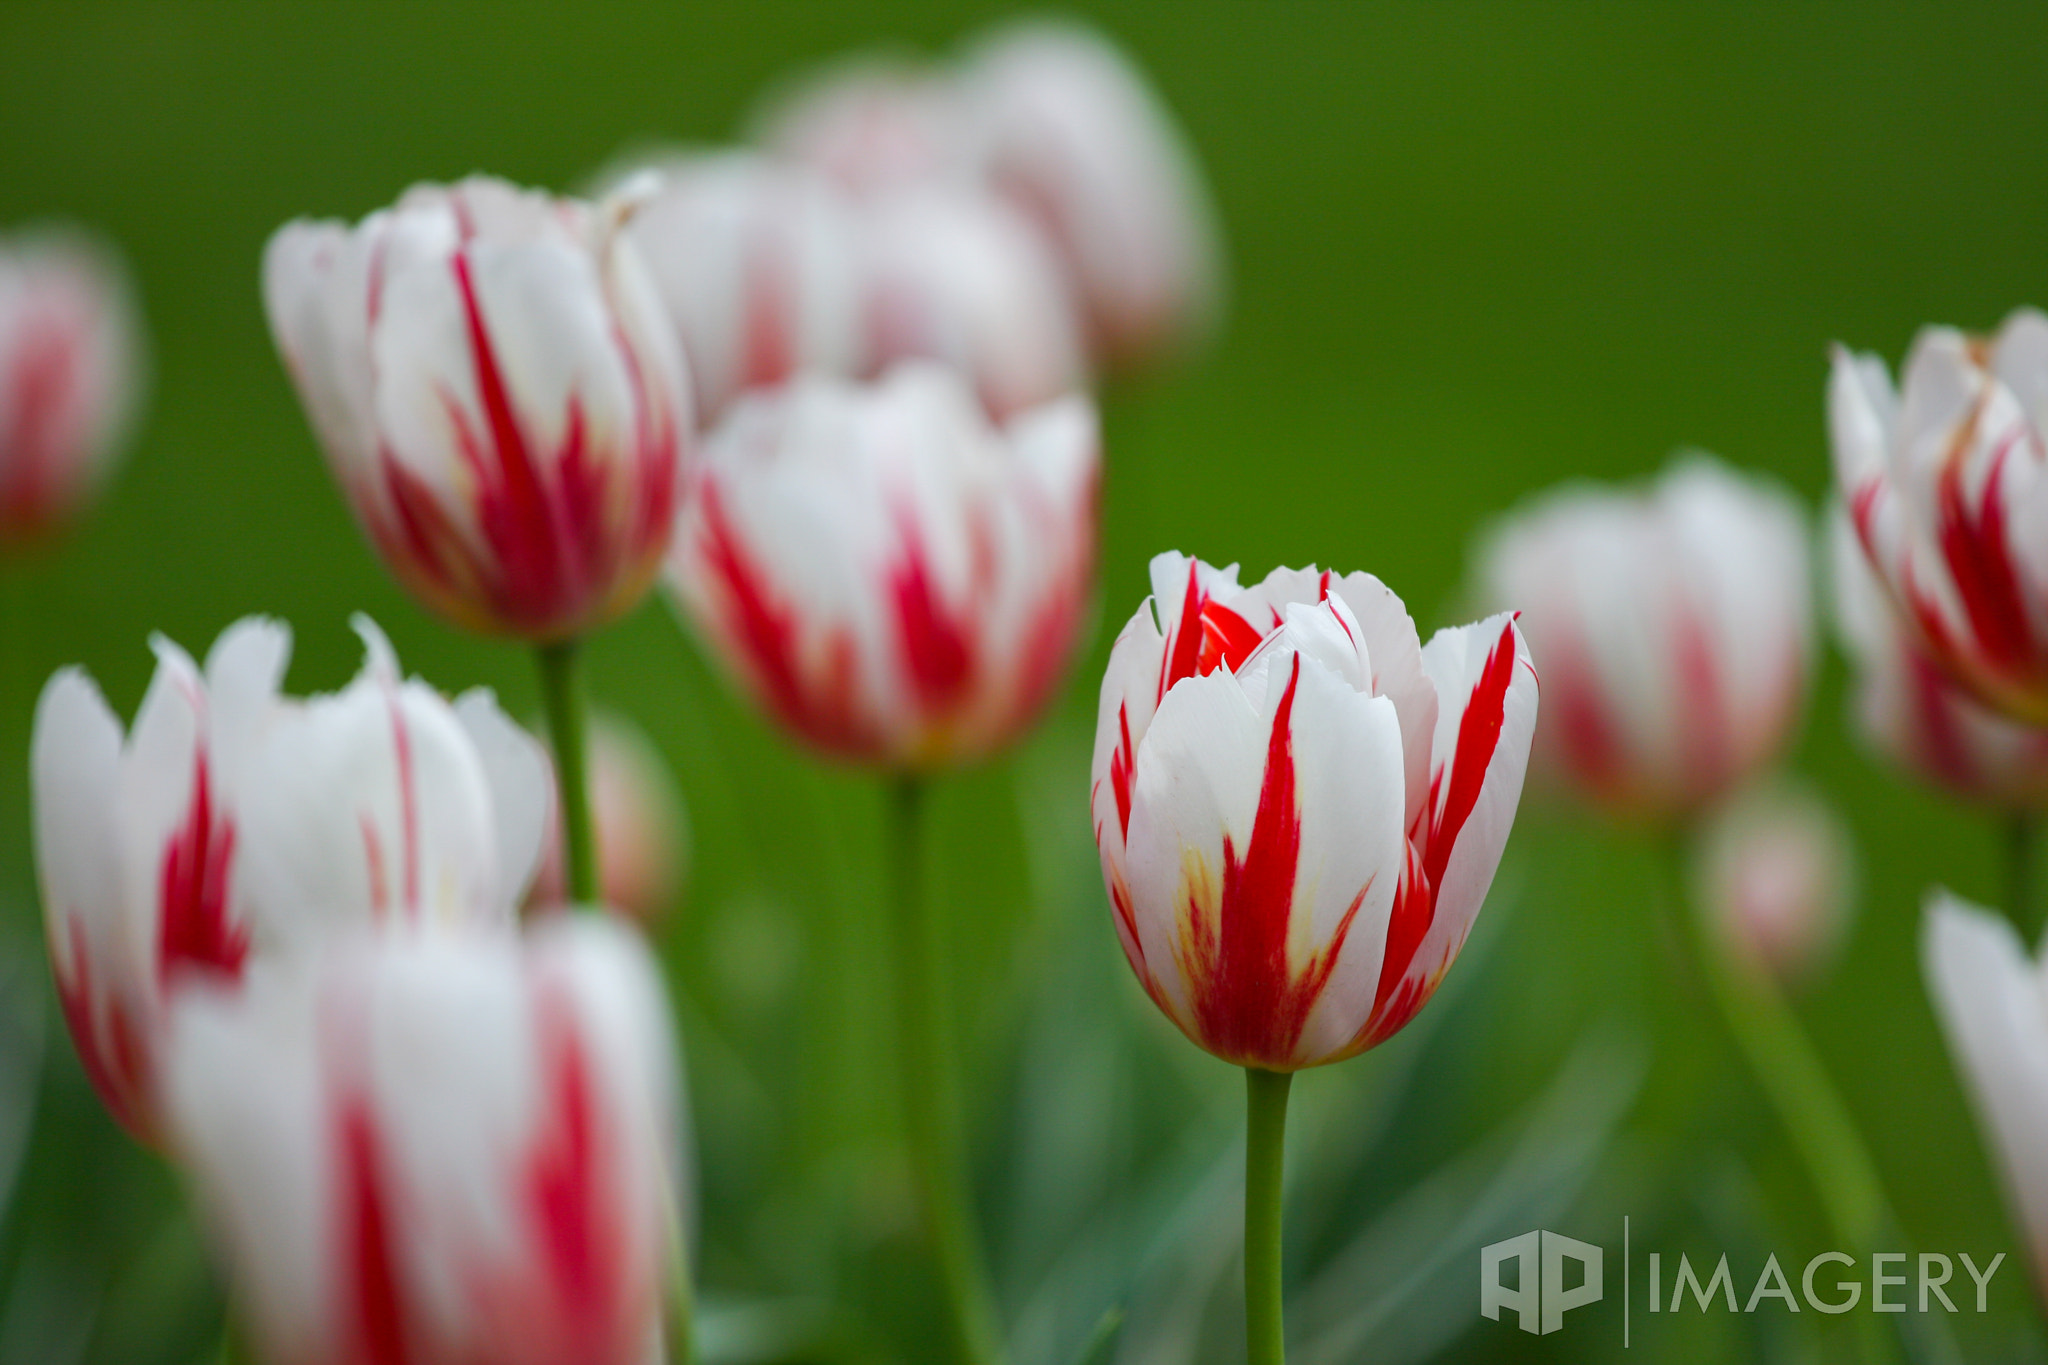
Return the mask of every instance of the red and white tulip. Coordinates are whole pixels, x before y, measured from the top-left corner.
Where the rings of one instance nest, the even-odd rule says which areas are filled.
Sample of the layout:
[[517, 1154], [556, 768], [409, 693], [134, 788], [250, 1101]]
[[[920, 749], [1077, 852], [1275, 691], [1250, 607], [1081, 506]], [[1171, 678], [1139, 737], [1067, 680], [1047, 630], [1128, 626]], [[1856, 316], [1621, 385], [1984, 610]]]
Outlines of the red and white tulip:
[[2048, 1304], [2048, 964], [2028, 952], [2007, 921], [1938, 889], [1929, 897], [1922, 942], [1923, 971], [1952, 1059], [1976, 1110], [1980, 1130], [2000, 1176], [2011, 1213], [2030, 1251], [2037, 1293]]
[[687, 358], [700, 419], [710, 424], [741, 391], [780, 384], [802, 371], [854, 375], [867, 363], [863, 344], [865, 276], [857, 208], [830, 182], [802, 167], [781, 165], [755, 155], [731, 154], [671, 158], [652, 167], [655, 187], [624, 230], [657, 285], [666, 313]]
[[71, 230], [44, 230], [0, 240], [0, 547], [40, 538], [66, 523], [99, 490], [138, 409], [143, 364], [140, 320], [119, 258], [96, 241]]
[[1821, 973], [1834, 958], [1847, 929], [1853, 906], [1853, 846], [1844, 823], [1823, 799], [1802, 787], [1776, 782], [1744, 791], [1715, 810], [1706, 823], [1695, 858], [1694, 879], [1699, 911], [1738, 959], [1788, 985], [1797, 985]]
[[1882, 756], [1964, 797], [2011, 809], [2048, 808], [2048, 730], [2011, 718], [1990, 707], [1931, 662], [1899, 618], [1867, 560], [1846, 513], [1838, 508], [1830, 522], [1831, 577], [1838, 631], [1855, 665], [1855, 720], [1865, 740]]
[[930, 364], [905, 364], [871, 386], [815, 377], [742, 400], [708, 441], [690, 486], [669, 565], [669, 580], [698, 631], [769, 712], [798, 737], [834, 756], [901, 769], [940, 768], [984, 756], [1013, 739], [1050, 699], [1076, 642], [1092, 577], [1099, 456], [1094, 408], [1084, 396], [1070, 396], [994, 425], [957, 374]]
[[337, 222], [294, 222], [272, 237], [264, 259], [264, 291], [271, 327], [333, 469], [370, 537], [402, 582], [424, 601], [463, 626], [540, 641], [573, 637], [631, 607], [653, 579], [673, 523], [681, 459], [693, 428], [684, 366], [651, 278], [622, 231], [635, 202], [622, 196], [593, 206], [477, 178], [450, 187], [420, 186], [353, 228]]
[[679, 1078], [659, 980], [645, 949], [624, 925], [594, 916], [552, 920], [523, 939], [507, 931], [370, 937], [336, 945], [326, 956], [255, 973], [240, 993], [191, 992], [178, 1000], [164, 1074], [172, 1146], [191, 1173], [261, 1359], [276, 1365], [642, 1365], [658, 1359], [676, 1163]]
[[368, 622], [360, 622], [370, 653], [361, 675], [340, 693], [298, 701], [277, 694], [289, 651], [289, 633], [277, 623], [251, 617], [221, 635], [202, 670], [180, 648], [159, 638], [157, 672], [128, 735], [82, 670], [60, 670], [45, 688], [36, 715], [31, 756], [36, 844], [48, 938], [61, 1004], [86, 1070], [116, 1118], [145, 1141], [158, 1136], [156, 1065], [169, 997], [190, 982], [236, 983], [257, 958], [305, 953], [351, 925], [507, 922], [538, 860], [547, 796], [542, 752], [479, 691], [450, 704], [421, 682], [401, 680], [388, 645]]
[[1092, 817], [1119, 940], [1150, 997], [1197, 1044], [1232, 1063], [1285, 1072], [1350, 1057], [1392, 1036], [1428, 1001], [1461, 949], [1489, 888], [1516, 812], [1537, 711], [1537, 670], [1511, 613], [1439, 633], [1424, 647], [1402, 602], [1372, 575], [1280, 569], [1246, 589], [1235, 574], [1171, 552], [1152, 561], [1153, 593], [1117, 638], [1102, 688], [1091, 785]]
[[1786, 742], [1801, 712], [1811, 649], [1810, 543], [1803, 514], [1789, 491], [1698, 454], [1678, 461], [1648, 490], [1575, 484], [1559, 488], [1503, 519], [1482, 547], [1478, 574], [1488, 602], [1522, 608], [1522, 624], [1543, 661], [1548, 703], [1536, 746], [1539, 769], [1564, 780], [1617, 815], [1663, 819], [1686, 815], [1737, 786], [1769, 764]]
[[867, 195], [965, 178], [971, 170], [971, 125], [957, 82], [942, 68], [896, 60], [857, 56], [834, 63], [782, 92], [757, 117], [752, 141], [779, 159], [814, 168], [851, 193]]
[[1862, 548], [1906, 630], [1927, 659], [1990, 706], [2018, 720], [2048, 725], [2048, 405], [2048, 315], [2022, 308], [1991, 338], [1975, 338], [1949, 328], [1927, 327], [1912, 344], [1897, 392], [1881, 359], [1836, 348], [1829, 390], [1829, 414], [1836, 479]]

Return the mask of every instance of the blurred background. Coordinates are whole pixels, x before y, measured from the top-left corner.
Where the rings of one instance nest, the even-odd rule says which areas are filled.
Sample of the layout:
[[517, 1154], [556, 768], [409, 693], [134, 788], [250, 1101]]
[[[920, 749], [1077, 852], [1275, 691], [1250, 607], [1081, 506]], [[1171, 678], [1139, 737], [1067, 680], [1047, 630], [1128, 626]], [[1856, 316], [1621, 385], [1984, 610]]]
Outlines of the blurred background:
[[[1685, 445], [1779, 475], [1817, 507], [1828, 480], [1822, 397], [1829, 340], [1898, 357], [1923, 321], [1988, 329], [2018, 303], [2044, 303], [2048, 11], [2041, 8], [1183, 5], [1071, 7], [1127, 49], [1175, 110], [1210, 178], [1228, 245], [1232, 292], [1218, 344], [1194, 362], [1107, 393], [1099, 623], [1057, 714], [1017, 755], [938, 785], [932, 884], [952, 911], [976, 1172], [1002, 1306], [1020, 1362], [1073, 1360], [1106, 1307], [1127, 1307], [1120, 1360], [1226, 1359], [1235, 1348], [1239, 1077], [1171, 1032], [1118, 959], [1085, 814], [1095, 692], [1110, 638], [1146, 592], [1146, 559], [1173, 547], [1262, 576], [1276, 562], [1371, 569], [1404, 596], [1426, 632], [1460, 616], [1469, 538], [1483, 519], [1561, 477], [1646, 475]], [[26, 759], [33, 698], [55, 667], [84, 662], [125, 717], [147, 683], [152, 630], [200, 651], [236, 616], [262, 611], [294, 626], [293, 691], [336, 688], [356, 670], [355, 609], [384, 624], [406, 665], [449, 691], [484, 682], [521, 716], [538, 712], [527, 653], [442, 628], [389, 581], [348, 518], [271, 346], [256, 287], [263, 240], [294, 215], [360, 217], [412, 182], [480, 171], [566, 189], [630, 145], [731, 140], [772, 82], [853, 47], [935, 53], [1011, 8], [981, 4], [293, 5], [14, 0], [0, 10], [0, 224], [74, 217], [117, 239], [135, 271], [154, 346], [154, 389], [140, 438], [98, 514], [52, 552], [0, 565], [0, 1274], [0, 1361], [196, 1361], [217, 1338], [218, 1301], [173, 1177], [114, 1128], [87, 1087], [51, 1002], [30, 854]], [[1388, 1047], [1299, 1083], [1289, 1253], [1301, 1360], [1599, 1359], [1620, 1350], [1618, 1294], [1541, 1339], [1473, 1314], [1477, 1246], [1539, 1225], [1617, 1250], [1629, 1214], [1636, 1247], [1731, 1259], [1743, 1295], [1768, 1249], [1792, 1269], [1831, 1244], [1817, 1204], [1769, 1112], [1659, 936], [1660, 850], [1529, 794], [1475, 943], [1423, 1020]], [[691, 1062], [707, 1348], [721, 1359], [922, 1359], [928, 1296], [896, 1134], [878, 885], [879, 784], [815, 766], [735, 700], [657, 597], [590, 647], [591, 691], [656, 738], [691, 809], [688, 885], [656, 930]], [[1868, 761], [1846, 731], [1840, 660], [1829, 656], [1794, 761], [1844, 809], [1862, 859], [1860, 911], [1846, 953], [1800, 1008], [1873, 1149], [1913, 1248], [2009, 1255], [1985, 1313], [1951, 1320], [1969, 1359], [2043, 1359], [2025, 1268], [1927, 1005], [1916, 955], [1920, 895], [1935, 881], [1995, 904], [2002, 844], [1992, 821]], [[1814, 1359], [1849, 1350], [1843, 1326], [1765, 1311], [1635, 1320], [1633, 1348], [1659, 1358]]]

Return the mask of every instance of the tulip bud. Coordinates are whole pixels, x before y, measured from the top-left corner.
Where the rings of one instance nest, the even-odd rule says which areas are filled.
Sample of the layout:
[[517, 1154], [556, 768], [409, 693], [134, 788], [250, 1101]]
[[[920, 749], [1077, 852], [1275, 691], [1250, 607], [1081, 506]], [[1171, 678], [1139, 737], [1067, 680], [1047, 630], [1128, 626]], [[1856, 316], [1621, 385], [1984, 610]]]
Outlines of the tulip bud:
[[1949, 328], [1929, 327], [1917, 336], [1903, 371], [1903, 393], [1896, 391], [1881, 359], [1836, 348], [1829, 390], [1829, 412], [1836, 480], [1865, 555], [1912, 642], [1934, 665], [1991, 707], [2019, 721], [2048, 726], [2048, 421], [2048, 315], [2022, 308], [1991, 339], [1973, 338]]
[[1153, 1001], [1200, 1047], [1237, 1064], [1285, 1072], [1350, 1057], [1402, 1029], [1428, 1000], [1460, 951], [1488, 890], [1516, 811], [1537, 711], [1537, 673], [1511, 614], [1440, 632], [1424, 647], [1402, 602], [1372, 575], [1278, 569], [1247, 590], [1235, 574], [1170, 552], [1152, 560], [1153, 592], [1116, 640], [1101, 692], [1090, 806], [1116, 928], [1127, 958]]
[[856, 211], [834, 187], [800, 167], [779, 166], [756, 156], [733, 154], [675, 158], [656, 164], [656, 187], [626, 227], [626, 235], [647, 266], [689, 364], [700, 418], [708, 424], [744, 389], [780, 384], [802, 370], [851, 375], [867, 364], [862, 339], [865, 281]]
[[574, 637], [632, 607], [655, 574], [672, 525], [681, 453], [692, 429], [685, 373], [653, 283], [621, 230], [634, 206], [621, 198], [594, 206], [523, 191], [480, 177], [452, 187], [420, 186], [359, 225], [296, 221], [277, 232], [264, 255], [264, 293], [272, 329], [336, 475], [368, 534], [402, 582], [428, 604], [461, 625], [542, 642]]
[[1566, 485], [1501, 520], [1482, 541], [1477, 577], [1489, 603], [1522, 607], [1524, 627], [1543, 662], [1549, 705], [1535, 745], [1538, 767], [1619, 816], [1660, 820], [1684, 816], [1739, 785], [1774, 760], [1797, 720], [1805, 686], [1811, 624], [1807, 529], [1796, 499], [1772, 481], [1737, 473], [1706, 455], [1681, 458], [1648, 490], [1615, 490], [1583, 484]]
[[1219, 301], [1222, 268], [1213, 213], [1200, 171], [1170, 115], [1129, 60], [1100, 34], [1081, 26], [1037, 21], [1008, 26], [979, 42], [963, 61], [960, 76], [975, 126], [975, 150], [982, 176], [1001, 195], [1035, 217], [1065, 260], [1100, 355], [1115, 364], [1144, 360], [1211, 331]]
[[669, 564], [669, 582], [698, 632], [772, 715], [797, 736], [835, 756], [901, 769], [924, 770], [982, 757], [1011, 741], [1050, 699], [1076, 641], [1092, 573], [1098, 452], [1094, 411], [1086, 398], [1073, 395], [993, 426], [954, 372], [908, 363], [871, 386], [815, 377], [741, 401], [708, 441], [691, 484]]
[[864, 212], [866, 287], [864, 353], [870, 373], [902, 360], [929, 357], [946, 363], [971, 379], [985, 406], [999, 419], [1053, 400], [1082, 386], [1088, 377], [1076, 313], [1058, 263], [1028, 221], [998, 201], [984, 196], [929, 189], [906, 191], [875, 200]]
[[37, 539], [64, 524], [97, 493], [133, 421], [142, 384], [142, 341], [139, 317], [119, 257], [93, 239], [68, 230], [23, 234], [0, 242], [0, 548]]
[[237, 982], [255, 956], [301, 954], [347, 925], [506, 922], [537, 861], [547, 777], [540, 751], [479, 691], [451, 706], [422, 683], [401, 681], [387, 642], [367, 621], [359, 621], [370, 655], [360, 676], [341, 693], [300, 702], [278, 696], [290, 639], [280, 624], [251, 617], [224, 632], [201, 671], [180, 648], [159, 638], [157, 672], [128, 736], [84, 672], [67, 668], [51, 678], [38, 705], [31, 751], [37, 848], [46, 926], [60, 1001], [88, 1075], [115, 1116], [145, 1142], [157, 1135], [156, 1060], [169, 995], [189, 981]]
[[178, 1000], [165, 1071], [168, 1115], [177, 1153], [190, 1170], [261, 1359], [303, 1365], [401, 1361], [416, 1365], [640, 1365], [658, 1358], [679, 1081], [658, 978], [644, 948], [628, 930], [593, 916], [549, 922], [523, 942], [507, 932], [370, 938], [339, 945], [325, 957], [256, 976], [232, 996], [197, 990]]
[[1981, 1133], [2002, 1179], [2008, 1205], [2031, 1253], [2037, 1294], [2048, 1305], [2048, 989], [2044, 989], [2044, 964], [2030, 956], [2007, 922], [1937, 888], [1928, 898], [1922, 941], [1923, 971], [1953, 1062], [1974, 1105]]
[[[648, 736], [620, 716], [601, 714], [592, 717], [588, 737], [589, 787], [603, 902], [647, 924], [668, 910], [678, 893], [686, 860], [686, 820], [681, 796]], [[559, 805], [551, 802], [544, 857], [527, 902], [532, 906], [562, 905], [567, 899], [559, 821]]]
[[1830, 518], [1831, 575], [1838, 632], [1856, 667], [1854, 716], [1866, 743], [1886, 758], [1965, 797], [2004, 807], [2028, 809], [2048, 808], [2048, 730], [2012, 719], [1989, 707], [1930, 662], [1901, 623], [1869, 565], [1847, 515], [1838, 505]]
[[1830, 807], [1815, 794], [1800, 788], [1778, 785], [1741, 793], [1715, 812], [1706, 824], [1695, 860], [1694, 879], [1699, 910], [1738, 958], [1792, 986], [1813, 978], [1833, 959], [1845, 932], [1852, 906], [1853, 856], [1849, 833]]

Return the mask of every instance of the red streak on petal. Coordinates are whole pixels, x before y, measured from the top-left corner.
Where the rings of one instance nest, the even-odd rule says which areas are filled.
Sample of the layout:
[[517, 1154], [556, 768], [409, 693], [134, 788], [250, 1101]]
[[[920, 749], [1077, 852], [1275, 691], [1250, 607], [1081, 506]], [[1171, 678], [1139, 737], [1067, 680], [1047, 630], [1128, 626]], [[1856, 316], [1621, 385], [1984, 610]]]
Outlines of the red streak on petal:
[[1391, 914], [1374, 1006], [1360, 1037], [1364, 1048], [1376, 1045], [1405, 1026], [1428, 998], [1421, 979], [1411, 981], [1407, 973], [1434, 919], [1435, 889], [1412, 840], [1407, 843], [1405, 864]]
[[1424, 852], [1424, 870], [1432, 887], [1439, 888], [1459, 834], [1476, 804], [1503, 729], [1506, 699], [1517, 658], [1513, 620], [1506, 623], [1473, 688], [1462, 716], [1450, 768], [1447, 795], [1433, 820]]
[[1675, 608], [1672, 620], [1678, 727], [1684, 771], [1676, 775], [1681, 796], [1714, 794], [1735, 772], [1741, 757], [1732, 752], [1724, 693], [1711, 636], [1691, 603]]
[[249, 948], [249, 928], [234, 921], [229, 908], [229, 876], [236, 836], [231, 821], [214, 807], [207, 760], [202, 753], [195, 762], [193, 784], [185, 820], [166, 843], [159, 867], [158, 892], [159, 938], [158, 971], [165, 984], [183, 970], [196, 969], [238, 977]]
[[1366, 892], [1363, 888], [1347, 910], [1328, 945], [1313, 954], [1298, 974], [1290, 967], [1288, 947], [1301, 841], [1301, 824], [1291, 740], [1291, 712], [1301, 668], [1298, 655], [1274, 717], [1259, 801], [1244, 856], [1240, 860], [1227, 833], [1223, 839], [1223, 882], [1213, 918], [1199, 903], [1201, 889], [1190, 885], [1182, 925], [1183, 963], [1199, 1041], [1216, 1055], [1239, 1064], [1289, 1068], [1308, 1015], [1321, 995]]
[[1973, 510], [1963, 486], [1965, 444], [1977, 421], [1973, 414], [1943, 470], [1938, 483], [1938, 532], [1943, 554], [1982, 655], [2003, 674], [2027, 676], [2035, 671], [2034, 642], [2022, 588], [2016, 576], [2000, 493], [2001, 476], [2008, 457], [2027, 433], [2023, 425], [2006, 435], [1992, 456], [1978, 504]]
[[1224, 666], [1235, 672], [1257, 648], [1263, 638], [1262, 634], [1234, 611], [1211, 599], [1204, 603], [1201, 615], [1202, 632], [1198, 663], [1199, 672], [1205, 676]]
[[594, 1359], [616, 1359], [635, 1324], [624, 1306], [632, 1288], [626, 1264], [628, 1234], [621, 1224], [624, 1205], [607, 1149], [602, 1112], [584, 1046], [567, 1002], [546, 994], [540, 999], [537, 1025], [543, 1067], [543, 1124], [528, 1155], [523, 1183], [544, 1295], [565, 1347], [580, 1347]]
[[5, 381], [11, 392], [10, 421], [0, 436], [0, 528], [32, 532], [44, 530], [62, 514], [69, 461], [80, 459], [82, 383], [78, 328], [69, 320], [46, 308], [43, 315], [27, 322]]
[[1202, 609], [1208, 599], [1199, 586], [1197, 562], [1190, 560], [1187, 585], [1178, 622], [1171, 634], [1169, 647], [1163, 659], [1163, 668], [1157, 698], [1162, 699], [1175, 683], [1182, 679], [1196, 674], [1203, 634], [1201, 627]]
[[343, 1330], [351, 1346], [350, 1365], [409, 1365], [413, 1358], [409, 1342], [410, 1313], [400, 1280], [398, 1236], [391, 1206], [393, 1198], [382, 1140], [367, 1097], [357, 1096], [345, 1101], [338, 1116], [336, 1139], [339, 1180]]
[[795, 306], [780, 249], [772, 238], [776, 226], [771, 219], [755, 225], [761, 235], [744, 267], [742, 346], [737, 384], [741, 388], [779, 384], [787, 379], [796, 367], [795, 347], [789, 322]]
[[1127, 840], [1135, 759], [1129, 724], [1127, 704], [1120, 703], [1118, 714], [1120, 737], [1118, 747], [1111, 755], [1110, 776], [1117, 809], [1120, 837]]
[[924, 554], [914, 532], [905, 527], [905, 557], [890, 574], [889, 591], [895, 609], [902, 666], [922, 711], [943, 714], [960, 704], [973, 690], [976, 668], [973, 621], [954, 615], [935, 590]]
[[71, 969], [54, 971], [62, 1011], [88, 1079], [115, 1119], [140, 1143], [154, 1145], [150, 1096], [151, 1067], [144, 1032], [119, 997], [108, 998], [103, 1021], [96, 1007], [98, 989], [89, 947], [82, 923], [74, 917], [69, 919]]
[[386, 700], [393, 734], [394, 756], [400, 803], [403, 903], [402, 910], [406, 915], [417, 916], [421, 911], [421, 883], [419, 819], [414, 762], [410, 732], [394, 685], [387, 688]]
[[798, 657], [798, 620], [794, 609], [775, 600], [766, 575], [758, 568], [727, 513], [719, 487], [707, 478], [697, 490], [703, 528], [700, 553], [707, 572], [723, 591], [725, 627], [748, 664], [748, 671], [770, 709], [797, 734], [831, 752], [860, 757], [880, 751], [880, 740], [854, 711], [854, 659], [850, 641], [834, 641], [823, 676], [812, 676]]

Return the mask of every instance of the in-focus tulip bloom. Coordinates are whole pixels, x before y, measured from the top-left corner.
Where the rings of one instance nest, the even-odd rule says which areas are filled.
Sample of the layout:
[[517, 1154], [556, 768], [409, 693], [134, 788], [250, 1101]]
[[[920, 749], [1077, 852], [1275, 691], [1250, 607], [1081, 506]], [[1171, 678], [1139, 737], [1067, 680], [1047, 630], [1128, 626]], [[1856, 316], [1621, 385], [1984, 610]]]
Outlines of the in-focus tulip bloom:
[[139, 406], [143, 359], [140, 321], [124, 271], [112, 251], [73, 230], [45, 230], [0, 240], [0, 547], [36, 539], [63, 524], [99, 489]]
[[[687, 862], [686, 818], [682, 798], [661, 757], [646, 735], [622, 717], [601, 713], [592, 718], [588, 735], [589, 788], [603, 903], [646, 923], [667, 911], [677, 895]], [[544, 845], [546, 852], [529, 898], [529, 905], [544, 907], [564, 904], [567, 898], [557, 805], [551, 805], [550, 831]]]
[[430, 605], [464, 626], [543, 642], [573, 637], [633, 606], [654, 576], [673, 522], [680, 458], [693, 427], [684, 367], [651, 277], [621, 230], [636, 202], [625, 196], [592, 206], [474, 178], [451, 187], [421, 186], [353, 228], [334, 222], [294, 222], [274, 235], [264, 257], [264, 294], [271, 327], [337, 477], [374, 543], [404, 584]]
[[1076, 640], [1092, 575], [1098, 459], [1095, 413], [1086, 397], [1070, 396], [993, 426], [956, 373], [928, 364], [906, 364], [871, 386], [815, 377], [742, 400], [707, 442], [691, 482], [670, 560], [669, 580], [698, 631], [771, 714], [799, 737], [835, 756], [903, 769], [930, 769], [985, 756], [1017, 735], [1052, 695]]
[[1703, 829], [1693, 876], [1699, 911], [1739, 959], [1791, 986], [1810, 979], [1830, 964], [1845, 934], [1853, 904], [1853, 851], [1848, 831], [1830, 806], [1813, 792], [1781, 782], [1741, 792], [1714, 812]]
[[1802, 511], [1788, 490], [1700, 455], [1682, 458], [1646, 491], [1567, 484], [1509, 515], [1494, 527], [1481, 546], [1477, 576], [1491, 605], [1514, 605], [1543, 664], [1548, 703], [1536, 746], [1539, 770], [1559, 776], [1618, 815], [1664, 819], [1684, 815], [1742, 783], [1776, 756], [1800, 714], [1810, 651], [1811, 601], [1808, 536]]
[[710, 424], [743, 389], [781, 384], [800, 370], [852, 375], [865, 367], [863, 238], [856, 210], [834, 184], [802, 167], [781, 165], [757, 156], [734, 154], [670, 158], [653, 167], [655, 187], [626, 227], [626, 235], [647, 265], [688, 362], [700, 419]]
[[1938, 890], [1929, 897], [1922, 944], [1923, 968], [1953, 1061], [1976, 1108], [1980, 1129], [2001, 1176], [2010, 1210], [2030, 1250], [2037, 1292], [2048, 1304], [2048, 969], [2028, 953], [2007, 921]]
[[1002, 28], [975, 41], [955, 64], [924, 69], [872, 62], [842, 63], [793, 88], [758, 121], [760, 142], [781, 157], [817, 168], [858, 194], [883, 198], [911, 186], [948, 184], [998, 197], [1034, 221], [1063, 265], [1096, 358], [1111, 364], [1143, 361], [1209, 331], [1221, 292], [1220, 248], [1203, 178], [1169, 114], [1131, 63], [1100, 34], [1078, 25], [1036, 21]]
[[625, 927], [594, 916], [548, 922], [527, 938], [483, 931], [369, 938], [338, 945], [326, 957], [258, 973], [234, 996], [194, 990], [177, 1001], [165, 1071], [168, 1119], [176, 1152], [191, 1171], [262, 1359], [282, 1365], [642, 1365], [658, 1359], [679, 1080], [658, 979], [644, 949]]
[[90, 679], [76, 668], [59, 671], [45, 688], [35, 718], [32, 761], [37, 852], [47, 930], [61, 1004], [84, 1066], [109, 1108], [139, 1138], [157, 1136], [156, 1059], [169, 995], [189, 981], [237, 982], [258, 956], [296, 954], [352, 924], [506, 923], [538, 860], [547, 797], [544, 755], [481, 691], [450, 704], [420, 681], [402, 681], [388, 645], [369, 623], [359, 620], [370, 654], [360, 677], [339, 693], [296, 702], [278, 695], [290, 637], [278, 623], [251, 617], [224, 632], [201, 671], [178, 646], [157, 640], [158, 669], [127, 736]]
[[1990, 339], [1974, 338], [1949, 328], [1929, 327], [1918, 335], [1904, 366], [1902, 392], [1896, 392], [1881, 359], [1836, 348], [1829, 390], [1829, 416], [1837, 482], [1865, 553], [1898, 613], [1926, 657], [1989, 704], [2018, 719], [2048, 725], [2048, 444], [2048, 315], [2022, 308]]
[[1374, 576], [1281, 569], [1247, 589], [1227, 570], [1169, 552], [1152, 561], [1153, 593], [1118, 637], [1102, 687], [1090, 804], [1116, 928], [1128, 960], [1153, 1000], [1198, 1045], [1234, 1064], [1285, 1072], [1349, 1057], [1392, 1036], [1427, 1002], [1461, 949], [1490, 885], [1516, 812], [1537, 710], [1537, 671], [1511, 614], [1440, 632], [1424, 648], [1402, 602]]
[[1831, 578], [1838, 631], [1855, 665], [1855, 719], [1862, 736], [1881, 756], [1970, 799], [2008, 808], [2048, 809], [2048, 730], [2015, 720], [1991, 708], [1932, 663], [1899, 618], [1872, 570], [1846, 514], [1838, 508], [1830, 522]]

